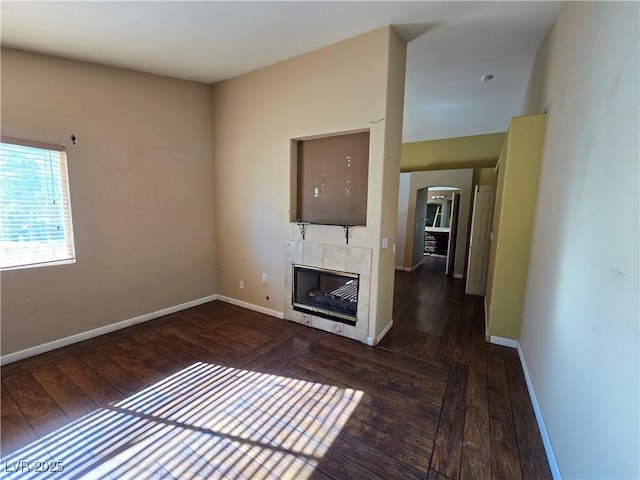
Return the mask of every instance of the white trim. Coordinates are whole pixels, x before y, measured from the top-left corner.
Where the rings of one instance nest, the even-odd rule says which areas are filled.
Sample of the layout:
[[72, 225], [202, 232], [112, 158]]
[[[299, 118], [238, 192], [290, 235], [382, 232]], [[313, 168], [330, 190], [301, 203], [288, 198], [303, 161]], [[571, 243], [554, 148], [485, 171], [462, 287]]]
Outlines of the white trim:
[[487, 298], [485, 295], [483, 303], [484, 307], [484, 313], [485, 333], [485, 338], [488, 342], [490, 339], [490, 334], [488, 326], [488, 322], [489, 312], [488, 307]]
[[495, 336], [491, 336], [490, 339], [490, 343], [503, 346], [517, 349], [518, 348], [519, 342], [516, 340], [500, 337]]
[[370, 346], [374, 346], [378, 344], [380, 342], [393, 326], [393, 320], [391, 319], [390, 321], [375, 339], [372, 337], [367, 337], [366, 342], [366, 344]]
[[40, 263], [21, 264], [10, 266], [0, 268], [0, 271], [7, 271], [29, 269], [33, 268], [48, 267], [61, 265], [76, 264], [76, 259], [75, 254], [69, 258], [48, 261], [38, 262]]
[[453, 277], [457, 279], [463, 279], [465, 278], [464, 274], [453, 274]]
[[229, 297], [221, 295], [217, 295], [218, 300], [261, 313], [281, 319], [284, 319], [284, 313], [246, 302]]
[[412, 267], [409, 271], [412, 272], [418, 268], [423, 265], [423, 261], [420, 261]]
[[405, 271], [405, 268], [404, 267], [400, 265], [401, 266], [396, 265], [395, 268], [395, 270], [401, 271]]
[[0, 356], [0, 365], [4, 365], [33, 356], [76, 343], [137, 324], [141, 323], [173, 313], [216, 300], [218, 297], [216, 294], [198, 299], [128, 319], [84, 332], [25, 349], [6, 355]]
[[526, 364], [524, 353], [519, 342], [517, 348], [526, 383], [536, 419], [542, 439], [550, 469], [554, 480], [562, 480], [562, 478], [550, 439], [534, 389]]

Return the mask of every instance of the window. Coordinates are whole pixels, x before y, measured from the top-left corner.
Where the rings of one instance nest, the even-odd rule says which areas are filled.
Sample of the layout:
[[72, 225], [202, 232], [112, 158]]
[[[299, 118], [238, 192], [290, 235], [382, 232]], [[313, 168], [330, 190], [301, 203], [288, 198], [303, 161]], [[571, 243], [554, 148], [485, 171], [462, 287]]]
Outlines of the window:
[[2, 137], [0, 145], [0, 269], [4, 270], [49, 265], [59, 263], [73, 263], [75, 259], [70, 200], [65, 149], [62, 147]]

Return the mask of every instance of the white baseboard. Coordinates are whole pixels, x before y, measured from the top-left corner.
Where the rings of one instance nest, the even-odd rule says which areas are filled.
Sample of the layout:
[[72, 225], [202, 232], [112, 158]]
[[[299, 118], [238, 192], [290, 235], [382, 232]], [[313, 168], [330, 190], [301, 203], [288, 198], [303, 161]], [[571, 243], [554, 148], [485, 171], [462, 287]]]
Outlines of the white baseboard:
[[400, 266], [395, 266], [395, 270], [400, 271], [408, 272], [412, 272], [414, 270], [419, 267], [419, 265], [412, 268]]
[[423, 263], [421, 260], [420, 262], [414, 265], [409, 271], [413, 272], [414, 271], [418, 268], [422, 266], [423, 264]]
[[398, 270], [400, 272], [413, 272], [414, 269], [408, 267], [404, 267], [401, 265], [396, 265], [396, 270]]
[[393, 320], [390, 320], [390, 321], [380, 333], [376, 338], [371, 337], [367, 337], [366, 342], [366, 344], [370, 346], [374, 346], [378, 344], [380, 342], [393, 326]]
[[400, 271], [401, 272], [412, 272], [421, 265], [423, 264], [419, 263], [414, 267], [412, 268], [408, 267], [404, 267], [401, 265], [396, 265], [396, 270]]
[[466, 277], [462, 274], [453, 274], [453, 277], [457, 279], [463, 279]]
[[542, 439], [552, 475], [554, 480], [562, 480], [561, 474], [557, 462], [550, 439], [534, 389], [526, 364], [524, 353], [519, 342], [517, 348], [526, 383], [536, 419]]
[[500, 345], [517, 349], [520, 361], [523, 371], [528, 391], [532, 404], [534, 412], [545, 450], [552, 475], [555, 480], [562, 480], [560, 472], [552, 446], [535, 392], [531, 379], [529, 375], [524, 354], [519, 341], [501, 337], [491, 336], [490, 343]]
[[517, 349], [520, 343], [516, 340], [500, 337], [494, 336], [490, 336], [490, 340], [489, 338], [490, 343]]
[[4, 365], [59, 348], [108, 333], [170, 314], [216, 300], [218, 296], [214, 294], [209, 296], [135, 317], [77, 334], [40, 345], [35, 346], [6, 355], [0, 356], [0, 365]]
[[284, 319], [284, 313], [274, 310], [263, 307], [229, 297], [221, 295], [217, 295], [218, 300], [261, 313], [281, 319]]

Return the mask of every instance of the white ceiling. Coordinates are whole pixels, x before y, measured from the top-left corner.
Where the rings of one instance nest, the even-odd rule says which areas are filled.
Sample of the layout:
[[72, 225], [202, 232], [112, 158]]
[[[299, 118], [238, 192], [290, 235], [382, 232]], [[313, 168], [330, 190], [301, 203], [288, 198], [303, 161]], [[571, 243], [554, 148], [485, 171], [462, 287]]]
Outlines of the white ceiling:
[[[386, 25], [394, 25], [408, 42], [404, 137], [405, 142], [505, 131], [510, 117], [519, 114], [536, 50], [559, 9], [559, 2], [512, 2], [296, 1], [222, 2], [218, 1], [174, 2], [141, 1], [135, 2], [98, 1], [92, 2], [20, 2], [2, 0], [1, 5], [1, 43], [5, 46], [208, 83], [224, 80]], [[492, 73], [496, 78], [483, 84], [479, 78]]]

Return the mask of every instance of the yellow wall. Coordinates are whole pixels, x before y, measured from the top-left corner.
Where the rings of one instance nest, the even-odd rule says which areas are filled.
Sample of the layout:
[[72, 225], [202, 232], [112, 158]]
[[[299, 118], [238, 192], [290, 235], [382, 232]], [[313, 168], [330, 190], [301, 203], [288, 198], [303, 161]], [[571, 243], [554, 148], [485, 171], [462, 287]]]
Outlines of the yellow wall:
[[476, 169], [494, 167], [504, 142], [505, 132], [497, 133], [409, 143], [402, 144], [402, 155], [401, 172], [428, 170], [439, 170], [459, 168], [472, 168]]
[[539, 168], [542, 151], [546, 117], [542, 114], [530, 116], [512, 118], [505, 147], [500, 157], [495, 208], [488, 280], [490, 284], [486, 298], [488, 309], [488, 325], [489, 335], [517, 340], [519, 338], [528, 268], [531, 240], [538, 187]]
[[[506, 169], [502, 167], [506, 162], [506, 158], [508, 150], [509, 135], [507, 133], [500, 155], [496, 169], [494, 169], [496, 176], [496, 192], [494, 204], [494, 212], [491, 233], [493, 239], [490, 244], [489, 262], [487, 276], [487, 282], [485, 298], [485, 321], [488, 322], [489, 313], [488, 307], [493, 297], [493, 290], [497, 250], [497, 240], [500, 232], [501, 220], [499, 213], [501, 209], [504, 186], [504, 177]], [[487, 330], [486, 335], [490, 338], [490, 331], [487, 323]]]
[[[2, 272], [2, 351], [4, 355], [214, 294], [216, 290], [215, 265], [212, 145], [211, 90], [206, 85], [7, 49], [2, 49], [1, 99], [3, 135], [67, 146], [77, 263], [73, 264]], [[78, 146], [72, 146], [69, 139], [72, 133], [78, 137]]]
[[486, 168], [478, 168], [474, 169], [473, 184], [476, 185], [497, 185], [497, 175], [496, 170], [494, 166]]
[[[213, 138], [215, 165], [216, 225], [219, 294], [281, 313], [284, 306], [284, 241], [301, 239], [298, 227], [290, 222], [291, 140], [327, 134], [367, 129], [371, 129], [367, 227], [352, 227], [349, 245], [372, 248], [373, 252], [369, 336], [374, 338], [391, 319], [394, 259], [391, 247], [395, 240], [401, 132], [405, 44], [389, 26], [215, 85], [213, 89]], [[312, 225], [307, 229], [306, 240], [310, 242], [345, 245], [343, 227]], [[382, 236], [389, 237], [389, 248], [380, 250]], [[266, 286], [261, 284], [261, 273], [267, 273], [269, 280]], [[239, 288], [239, 280], [244, 281], [244, 289]]]

